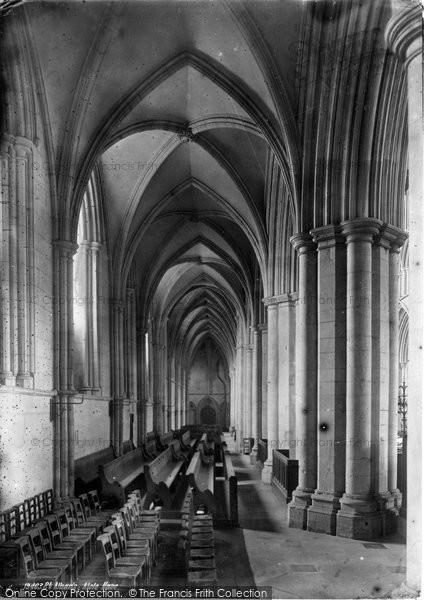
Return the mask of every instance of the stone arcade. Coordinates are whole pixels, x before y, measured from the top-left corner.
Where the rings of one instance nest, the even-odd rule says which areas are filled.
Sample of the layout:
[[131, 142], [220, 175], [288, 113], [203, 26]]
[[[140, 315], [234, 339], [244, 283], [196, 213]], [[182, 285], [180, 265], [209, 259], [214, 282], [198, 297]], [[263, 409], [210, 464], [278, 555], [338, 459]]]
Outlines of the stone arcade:
[[0, 511], [51, 487], [57, 501], [74, 496], [74, 461], [111, 446], [116, 456], [143, 443], [148, 432], [162, 433], [190, 424], [217, 423], [225, 430], [235, 430], [240, 450], [244, 438], [253, 438], [252, 463], [258, 459], [260, 439], [269, 445], [261, 480], [271, 484], [273, 449], [286, 450], [299, 463], [298, 483], [287, 511], [290, 527], [366, 541], [400, 529], [404, 490], [399, 490], [397, 475], [398, 400], [400, 383], [408, 385], [407, 585], [420, 588], [423, 226], [421, 16], [416, 0], [327, 0], [100, 1], [5, 3], [1, 11], [2, 63], [0, 364], [1, 474]]

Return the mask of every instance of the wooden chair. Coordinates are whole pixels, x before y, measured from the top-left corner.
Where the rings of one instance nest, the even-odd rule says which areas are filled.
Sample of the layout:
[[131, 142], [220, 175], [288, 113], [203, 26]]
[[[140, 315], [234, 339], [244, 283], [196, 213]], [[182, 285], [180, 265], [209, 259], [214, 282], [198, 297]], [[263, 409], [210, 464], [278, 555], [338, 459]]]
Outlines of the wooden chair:
[[77, 553], [77, 557], [80, 556], [82, 568], [84, 570], [87, 563], [86, 546], [85, 540], [78, 540], [70, 539], [65, 541], [63, 538], [62, 531], [56, 514], [50, 514], [52, 515], [47, 515], [44, 521], [46, 523], [53, 550], [72, 550]]
[[137, 580], [141, 578], [141, 567], [128, 566], [126, 567], [116, 567], [114, 555], [111, 544], [109, 534], [102, 534], [97, 539], [99, 547], [104, 557], [106, 574], [107, 578], [110, 582], [133, 587], [137, 586]]
[[145, 556], [147, 561], [148, 569], [148, 577], [150, 577], [153, 566], [153, 556], [152, 556], [150, 543], [148, 539], [136, 539], [130, 540], [127, 538], [125, 528], [121, 517], [112, 521], [112, 524], [115, 528], [120, 546], [121, 556]]
[[55, 583], [60, 582], [63, 574], [63, 570], [59, 568], [49, 568], [37, 569], [35, 559], [32, 552], [28, 536], [24, 536], [16, 539], [15, 542], [19, 549], [22, 573], [24, 575], [24, 579], [31, 582], [44, 583], [51, 582]]
[[90, 506], [92, 510], [92, 514], [110, 517], [110, 515], [117, 509], [107, 509], [103, 508], [102, 504], [99, 497], [97, 490], [90, 490], [88, 493], [88, 498]]
[[68, 528], [68, 535], [80, 536], [82, 538], [89, 537], [91, 545], [94, 549], [96, 542], [97, 531], [95, 526], [84, 526], [78, 527], [75, 515], [73, 508], [69, 503], [65, 503], [64, 508], [57, 512], [57, 513], [61, 526], [67, 524]]
[[61, 543], [72, 543], [75, 545], [84, 544], [83, 564], [84, 562], [83, 569], [87, 561], [87, 552], [88, 554], [88, 562], [91, 562], [92, 556], [92, 551], [91, 536], [86, 534], [82, 535], [71, 533], [65, 511], [62, 509], [56, 512], [54, 516], [55, 520], [50, 519], [50, 516], [47, 517], [48, 521], [52, 528], [54, 527], [56, 521], [59, 532]]
[[110, 514], [100, 514], [102, 513], [95, 514], [94, 511], [90, 505], [90, 500], [89, 502], [88, 494], [81, 494], [79, 497], [85, 517], [86, 523], [100, 523], [102, 528], [106, 525], [110, 518]]
[[51, 558], [46, 558], [44, 552], [44, 546], [41, 539], [40, 531], [38, 527], [34, 527], [29, 530], [28, 535], [35, 563], [35, 567], [38, 569], [48, 568], [58, 568], [62, 570], [63, 574], [68, 576], [68, 580], [72, 582], [72, 559], [55, 557]]
[[143, 527], [135, 525], [134, 516], [128, 505], [124, 505], [120, 510], [127, 535], [129, 540], [143, 539], [147, 539], [149, 542], [152, 555], [152, 559], [154, 563], [156, 562], [157, 540], [157, 531], [156, 526], [147, 526]]
[[102, 519], [97, 519], [93, 517], [87, 518], [80, 499], [73, 499], [72, 502], [73, 511], [75, 522], [77, 528], [87, 530], [94, 529], [96, 533], [96, 537], [102, 533], [105, 524]]
[[65, 548], [60, 550], [53, 547], [53, 543], [50, 534], [47, 522], [45, 521], [40, 521], [36, 526], [39, 531], [44, 553], [44, 559], [52, 559], [56, 558], [61, 559], [68, 559], [70, 562], [73, 569], [74, 579], [76, 580], [78, 576], [78, 553], [76, 549], [72, 548]]
[[105, 534], [109, 535], [111, 545], [115, 560], [115, 566], [140, 566], [142, 569], [142, 576], [144, 572], [143, 582], [146, 584], [150, 575], [150, 552], [148, 547], [142, 549], [136, 554], [125, 554], [121, 549], [121, 544], [115, 525], [109, 525], [104, 530]]

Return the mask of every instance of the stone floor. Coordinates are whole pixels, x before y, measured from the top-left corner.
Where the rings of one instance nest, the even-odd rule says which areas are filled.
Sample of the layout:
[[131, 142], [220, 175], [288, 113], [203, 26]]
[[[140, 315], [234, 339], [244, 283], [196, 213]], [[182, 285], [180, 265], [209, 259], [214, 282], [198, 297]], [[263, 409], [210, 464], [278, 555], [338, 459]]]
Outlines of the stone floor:
[[250, 457], [234, 453], [234, 448], [229, 447], [238, 479], [240, 530], [215, 530], [216, 559], [219, 583], [223, 585], [262, 585], [273, 586], [273, 598], [373, 598], [390, 597], [405, 579], [406, 550], [404, 542], [398, 535], [387, 536], [370, 543], [292, 529], [287, 526], [287, 509], [275, 496], [270, 487], [261, 482], [259, 469], [250, 465]]

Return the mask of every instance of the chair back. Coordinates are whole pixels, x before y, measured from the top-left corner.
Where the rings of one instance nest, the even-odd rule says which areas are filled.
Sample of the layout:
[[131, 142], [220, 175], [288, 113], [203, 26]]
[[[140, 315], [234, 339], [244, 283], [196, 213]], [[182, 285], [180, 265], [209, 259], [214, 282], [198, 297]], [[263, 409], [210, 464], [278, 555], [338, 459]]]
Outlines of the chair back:
[[112, 546], [110, 539], [109, 534], [105, 533], [107, 534], [102, 534], [98, 536], [97, 541], [104, 558], [105, 562], [106, 569], [106, 573], [109, 577], [110, 573], [110, 570], [115, 567], [115, 562], [113, 553]]
[[115, 560], [121, 557], [122, 555], [121, 550], [121, 546], [116, 529], [114, 525], [111, 525], [104, 528], [103, 532], [108, 534], [110, 538], [111, 545]]
[[41, 561], [46, 559], [44, 552], [44, 548], [41, 537], [40, 531], [36, 526], [28, 531], [28, 535], [32, 549], [36, 568]]
[[85, 515], [85, 519], [87, 520], [91, 515], [92, 517], [92, 510], [90, 506], [89, 497], [88, 499], [88, 494], [84, 493], [79, 496], [79, 498], [81, 501], [83, 510]]
[[46, 518], [44, 520], [39, 522], [37, 525], [40, 532], [41, 541], [44, 548], [44, 554], [45, 556], [49, 553], [53, 551], [53, 545], [52, 541], [51, 536]]
[[57, 518], [58, 521], [62, 539], [69, 535], [71, 530], [70, 525], [69, 519], [65, 509], [61, 509], [56, 512]]
[[51, 514], [47, 515], [45, 521], [47, 525], [53, 547], [57, 544], [62, 543], [63, 539], [62, 531], [57, 514]]
[[101, 512], [101, 505], [97, 490], [90, 490], [88, 493], [88, 498], [90, 502], [92, 508], [95, 514], [97, 514]]
[[73, 499], [72, 503], [73, 503], [75, 517], [76, 519], [77, 526], [81, 525], [85, 523], [86, 523], [85, 514], [82, 505], [81, 501], [78, 497], [78, 499]]
[[123, 522], [121, 518], [117, 519], [113, 519], [112, 523], [116, 530], [120, 546], [121, 555], [125, 555], [126, 554], [127, 544], [127, 540], [125, 528]]
[[36, 569], [36, 565], [33, 554], [31, 549], [30, 542], [28, 536], [24, 536], [15, 540], [16, 545], [18, 546], [21, 558], [21, 562], [24, 573], [27, 579], [31, 571], [32, 572]]

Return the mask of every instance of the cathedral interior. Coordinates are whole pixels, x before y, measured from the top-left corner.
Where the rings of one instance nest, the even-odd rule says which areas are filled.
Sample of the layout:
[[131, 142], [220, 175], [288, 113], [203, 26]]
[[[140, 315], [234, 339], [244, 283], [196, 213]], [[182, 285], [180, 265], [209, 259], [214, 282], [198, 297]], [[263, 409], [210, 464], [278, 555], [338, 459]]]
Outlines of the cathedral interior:
[[[153, 439], [165, 454], [176, 439], [187, 471], [193, 439], [207, 456], [210, 430], [215, 434], [216, 463], [225, 466], [228, 453], [237, 475], [249, 472], [275, 512], [275, 553], [289, 535], [300, 534], [305, 545], [318, 538], [329, 562], [338, 560], [334, 544], [373, 543], [399, 535], [403, 564], [397, 584], [413, 594], [421, 585], [421, 520], [423, 348], [423, 241], [422, 14], [417, 0], [9, 0], [0, 5], [1, 52], [0, 525], [0, 557], [35, 521], [15, 522], [28, 504], [41, 519], [45, 500], [53, 513], [85, 492], [80, 483], [91, 468], [96, 479], [112, 465], [126, 495], [147, 484], [140, 474]], [[251, 493], [247, 509], [238, 479], [241, 530], [260, 508]], [[105, 488], [96, 483], [104, 511], [107, 507]], [[294, 467], [295, 484], [288, 484], [288, 469]], [[315, 597], [335, 597], [331, 587]], [[312, 597], [299, 587], [294, 598]]]

